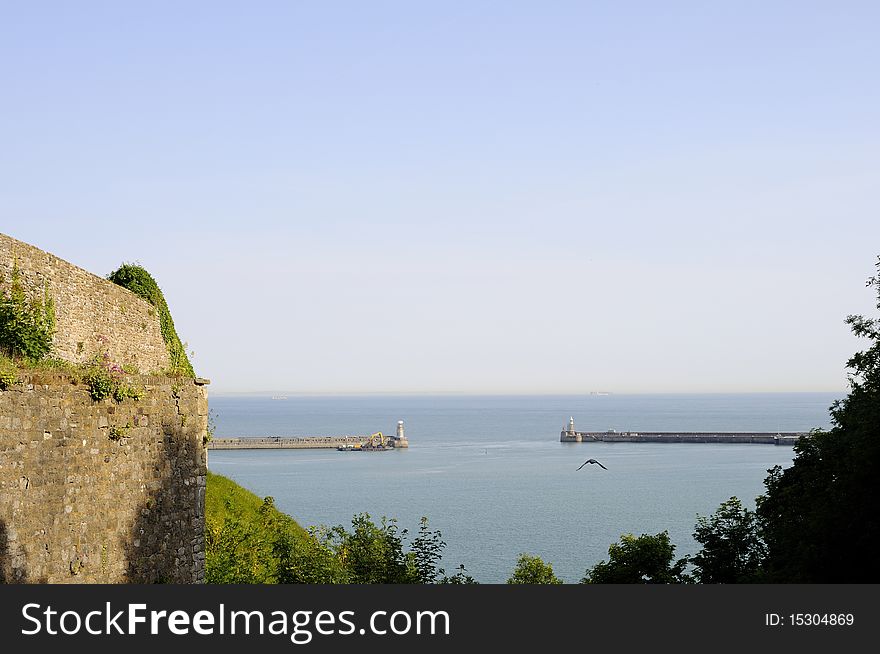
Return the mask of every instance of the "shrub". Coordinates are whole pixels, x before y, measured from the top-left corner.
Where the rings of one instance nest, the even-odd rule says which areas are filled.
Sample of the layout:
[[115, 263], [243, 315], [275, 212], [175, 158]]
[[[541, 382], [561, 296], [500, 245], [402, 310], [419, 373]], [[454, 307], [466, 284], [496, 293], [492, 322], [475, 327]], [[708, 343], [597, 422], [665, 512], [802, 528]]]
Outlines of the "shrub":
[[[215, 415], [213, 411], [209, 411], [207, 422], [207, 426], [206, 431], [203, 437], [203, 443], [206, 447], [213, 439], [216, 431]], [[174, 396], [179, 398], [179, 395]]]
[[143, 389], [121, 382], [116, 382], [113, 391], [113, 397], [118, 403], [130, 398], [136, 401], [140, 400], [143, 394]]
[[50, 352], [55, 328], [55, 316], [54, 303], [48, 292], [48, 288], [44, 289], [43, 298], [28, 298], [23, 286], [17, 263], [14, 263], [9, 291], [0, 291], [0, 347], [13, 357], [18, 357], [37, 362]]
[[514, 572], [511, 577], [507, 580], [507, 584], [556, 585], [564, 583], [553, 573], [552, 565], [545, 563], [539, 556], [533, 556], [523, 553], [518, 560]]
[[110, 427], [108, 435], [109, 440], [118, 441], [128, 438], [128, 432], [131, 427], [131, 423], [127, 423], [124, 427], [114, 426]]
[[94, 401], [98, 401], [102, 400], [114, 393], [116, 385], [115, 381], [108, 370], [99, 366], [92, 366], [82, 378], [88, 387], [90, 395]]
[[0, 355], [0, 390], [6, 390], [17, 381], [18, 375], [17, 368], [11, 360], [4, 356]]

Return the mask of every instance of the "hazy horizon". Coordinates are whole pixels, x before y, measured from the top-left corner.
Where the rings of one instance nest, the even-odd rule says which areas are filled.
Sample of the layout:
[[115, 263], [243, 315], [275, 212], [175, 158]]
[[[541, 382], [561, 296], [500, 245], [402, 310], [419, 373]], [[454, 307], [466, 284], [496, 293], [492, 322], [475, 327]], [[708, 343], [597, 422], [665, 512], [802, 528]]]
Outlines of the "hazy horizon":
[[361, 3], [331, 1], [319, 3], [85, 3], [13, 4], [0, 8], [0, 117], [0, 230], [102, 276], [126, 262], [140, 262], [158, 280], [198, 374], [212, 380], [211, 392], [287, 389], [262, 393], [398, 393], [537, 394], [713, 392], [842, 392], [846, 387], [845, 361], [864, 346], [843, 323], [846, 315], [875, 313], [873, 293], [864, 287], [880, 251], [880, 90], [875, 80], [880, 51], [877, 3], [581, 3]]
[[548, 392], [517, 392], [505, 393], [448, 391], [352, 391], [348, 392], [330, 391], [325, 392], [311, 391], [286, 391], [258, 390], [250, 391], [216, 390], [211, 392], [211, 396], [252, 396], [280, 398], [325, 396], [329, 397], [360, 396], [366, 397], [373, 396], [421, 396], [425, 397], [440, 396], [485, 397], [540, 397], [545, 396], [562, 397], [609, 396], [665, 396], [724, 395], [824, 395], [840, 393], [842, 397], [848, 392], [844, 389], [831, 390], [799, 391], [747, 391], [725, 392], [708, 391], [630, 392], [590, 392], [582, 393], [562, 392], [558, 393]]

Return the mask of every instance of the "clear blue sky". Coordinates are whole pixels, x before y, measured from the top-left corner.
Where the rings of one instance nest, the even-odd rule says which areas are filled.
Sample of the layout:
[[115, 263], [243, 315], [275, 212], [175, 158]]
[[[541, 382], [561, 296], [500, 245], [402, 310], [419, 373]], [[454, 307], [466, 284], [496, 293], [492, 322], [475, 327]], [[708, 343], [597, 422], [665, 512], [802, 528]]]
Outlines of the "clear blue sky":
[[880, 4], [873, 2], [446, 2], [0, 2], [0, 230], [102, 275], [124, 261], [141, 261], [161, 284], [198, 372], [213, 379], [212, 390], [539, 392], [791, 391], [844, 389], [844, 360], [860, 346], [842, 322], [847, 313], [871, 313], [873, 297], [863, 285], [880, 250], [880, 38]]

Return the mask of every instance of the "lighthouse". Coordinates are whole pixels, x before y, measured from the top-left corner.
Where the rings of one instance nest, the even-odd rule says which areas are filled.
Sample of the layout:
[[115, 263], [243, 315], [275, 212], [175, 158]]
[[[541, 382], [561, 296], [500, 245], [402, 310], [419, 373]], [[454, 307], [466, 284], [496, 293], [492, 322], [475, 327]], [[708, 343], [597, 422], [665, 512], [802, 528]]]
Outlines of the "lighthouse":
[[567, 425], [564, 425], [560, 435], [560, 442], [582, 442], [582, 435], [576, 432], [575, 429], [573, 417], [570, 417]]
[[399, 420], [397, 424], [397, 428], [396, 435], [392, 443], [394, 448], [408, 448], [408, 441], [405, 434], [404, 425], [404, 420]]

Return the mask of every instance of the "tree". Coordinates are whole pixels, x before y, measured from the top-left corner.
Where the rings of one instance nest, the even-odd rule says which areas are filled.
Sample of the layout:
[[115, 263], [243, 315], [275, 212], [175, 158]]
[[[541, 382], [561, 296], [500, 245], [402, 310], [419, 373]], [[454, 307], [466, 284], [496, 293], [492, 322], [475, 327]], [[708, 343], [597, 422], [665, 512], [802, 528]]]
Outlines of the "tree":
[[440, 531], [429, 531], [427, 516], [420, 519], [419, 535], [412, 541], [410, 557], [418, 583], [429, 584], [436, 583], [438, 579], [445, 572], [439, 566], [439, 562], [446, 544], [442, 539]]
[[[880, 538], [877, 509], [880, 498], [880, 478], [877, 473], [880, 450], [880, 319], [851, 315], [846, 320], [855, 335], [871, 342], [867, 349], [852, 356], [847, 362], [849, 395], [831, 406], [832, 428], [828, 431], [816, 431], [796, 442], [794, 462], [789, 469], [773, 468], [765, 481], [766, 494], [758, 498], [757, 512], [762, 522], [768, 553], [766, 565], [769, 582], [852, 583], [880, 581], [880, 558], [876, 554]], [[878, 257], [877, 274], [866, 283], [877, 292], [877, 308], [880, 309], [880, 261]]]
[[675, 546], [670, 541], [667, 530], [655, 535], [644, 534], [638, 537], [631, 534], [622, 535], [619, 542], [611, 544], [608, 549], [609, 561], [602, 561], [586, 571], [581, 583], [656, 584], [684, 583], [690, 581], [684, 573], [688, 559], [681, 559], [673, 564]]
[[519, 558], [512, 576], [507, 580], [507, 584], [563, 584], [562, 580], [556, 577], [550, 564], [545, 563], [539, 556], [533, 556], [523, 553]]
[[383, 518], [377, 526], [365, 512], [352, 517], [352, 532], [342, 532], [341, 542], [337, 552], [350, 573], [350, 583], [361, 584], [394, 583], [414, 583], [416, 575], [414, 565], [410, 566], [404, 552], [402, 538], [406, 536], [406, 530], [400, 531], [395, 520]]
[[693, 539], [703, 546], [701, 550], [689, 560], [695, 565], [694, 576], [698, 583], [745, 583], [759, 581], [763, 562], [766, 555], [766, 548], [761, 533], [760, 525], [756, 513], [744, 508], [738, 498], [732, 497], [720, 505], [719, 509], [710, 517], [698, 516]]
[[472, 576], [468, 574], [464, 565], [460, 564], [453, 575], [444, 575], [439, 579], [438, 583], [452, 585], [475, 585], [479, 583]]

